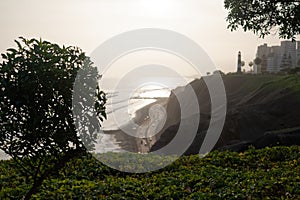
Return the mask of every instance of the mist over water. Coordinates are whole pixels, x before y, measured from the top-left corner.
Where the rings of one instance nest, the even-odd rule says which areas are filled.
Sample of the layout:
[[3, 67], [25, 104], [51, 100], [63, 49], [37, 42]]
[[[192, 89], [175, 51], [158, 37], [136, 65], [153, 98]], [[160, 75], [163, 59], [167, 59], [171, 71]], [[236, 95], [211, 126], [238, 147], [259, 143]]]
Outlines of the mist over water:
[[[127, 123], [128, 123], [128, 118], [124, 116], [124, 118], [120, 117], [117, 117], [123, 121], [121, 121], [115, 122], [115, 117], [113, 116], [117, 113], [120, 114], [125, 113], [123, 114], [128, 113], [130, 117], [130, 119], [132, 119], [136, 116], [135, 113], [138, 110], [149, 104], [154, 103], [157, 99], [162, 98], [167, 98], [170, 94], [170, 93], [169, 89], [165, 88], [160, 88], [162, 89], [143, 89], [136, 92], [129, 100], [125, 99], [121, 99], [115, 102], [109, 101], [108, 100], [107, 107], [107, 120], [104, 121], [102, 125], [102, 129], [105, 130], [116, 130]], [[107, 92], [108, 98], [107, 96], [108, 99], [113, 96], [117, 96], [119, 92], [115, 92], [109, 91], [111, 92]]]
[[[125, 125], [129, 122], [127, 117], [125, 117], [127, 112], [130, 117], [129, 121], [134, 118], [136, 111], [144, 107], [145, 106], [155, 102], [158, 98], [168, 98], [172, 89], [175, 89], [176, 87], [186, 85], [178, 80], [176, 83], [176, 79], [171, 79], [175, 86], [172, 88], [160, 87], [153, 85], [148, 85], [144, 87], [138, 88], [127, 88], [121, 91], [110, 90], [105, 88], [102, 88], [107, 95], [107, 99], [108, 99], [106, 107], [107, 119], [101, 124], [102, 126], [101, 128], [103, 131], [116, 130], [120, 129], [120, 127]], [[114, 152], [121, 152], [122, 150], [120, 146], [121, 141], [117, 141], [114, 134], [106, 134], [102, 132], [98, 134], [98, 138], [95, 151], [93, 151], [97, 153]], [[122, 99], [118, 98], [121, 93], [125, 93], [130, 94], [130, 99]], [[9, 156], [4, 153], [5, 152], [0, 151], [0, 160], [9, 159]], [[124, 118], [123, 116], [117, 118], [122, 120], [117, 122], [116, 123], [114, 115], [117, 114], [124, 114]], [[194, 80], [191, 77], [189, 80], [190, 81]], [[113, 101], [112, 100], [113, 98], [118, 99]]]
[[[145, 106], [155, 102], [159, 98], [167, 98], [170, 94], [170, 90], [167, 88], [161, 88], [145, 87], [147, 88], [142, 88], [133, 93], [132, 97], [128, 100], [129, 99], [118, 99], [118, 101], [114, 101], [109, 100], [109, 99], [118, 97], [119, 93], [126, 92], [130, 91], [122, 91], [118, 92], [114, 91], [106, 91], [108, 100], [106, 107], [107, 119], [102, 124], [102, 131], [119, 130], [123, 126], [129, 123], [128, 122], [136, 117], [136, 111], [144, 107]], [[97, 143], [93, 152], [97, 153], [114, 152], [121, 152], [123, 151], [119, 144], [123, 141], [117, 141], [114, 134], [107, 134], [103, 133], [98, 134], [98, 138]], [[118, 115], [118, 120], [115, 119], [115, 115]], [[130, 118], [128, 120], [128, 114]]]
[[[131, 86], [125, 85], [119, 90], [112, 89], [118, 84], [116, 79], [108, 78], [101, 80], [100, 84], [101, 88], [107, 95], [108, 100], [106, 106], [107, 119], [102, 124], [102, 129], [105, 133], [105, 131], [116, 130], [120, 130], [121, 127], [125, 126], [132, 120], [136, 117], [136, 111], [150, 104], [155, 102], [161, 98], [167, 98], [170, 96], [171, 90], [177, 87], [186, 85], [190, 81], [194, 80], [193, 76], [185, 79], [181, 77], [179, 79], [174, 77], [167, 77], [155, 79], [155, 82], [150, 82], [150, 81], [138, 88], [129, 88]], [[103, 133], [98, 135], [100, 140], [96, 146], [96, 152], [104, 153], [102, 152], [112, 151], [116, 152], [120, 151], [119, 143], [127, 143], [127, 141], [118, 142], [113, 134], [107, 134]], [[168, 88], [165, 84], [160, 84], [164, 82], [169, 82], [168, 86], [172, 85], [172, 88]]]
[[[135, 112], [145, 106], [155, 102], [158, 98], [168, 98], [170, 94], [172, 89], [180, 86], [184, 86], [191, 81], [195, 79], [194, 77], [182, 77], [178, 78], [174, 77], [165, 77], [163, 78], [156, 78], [155, 82], [151, 82], [147, 83], [139, 88], [132, 88], [126, 85], [119, 90], [112, 89], [117, 85], [117, 79], [111, 78], [106, 78], [100, 82], [101, 89], [107, 94], [107, 99], [108, 99], [106, 107], [107, 119], [103, 122], [102, 126], [102, 130], [117, 130], [128, 122], [127, 112], [132, 120], [135, 116]], [[115, 121], [114, 116], [116, 113], [120, 115], [125, 114], [123, 118], [118, 115], [118, 125]], [[161, 83], [168, 82], [168, 85], [172, 85], [172, 88], [169, 88], [165, 85]], [[123, 98], [128, 97], [129, 98]]]

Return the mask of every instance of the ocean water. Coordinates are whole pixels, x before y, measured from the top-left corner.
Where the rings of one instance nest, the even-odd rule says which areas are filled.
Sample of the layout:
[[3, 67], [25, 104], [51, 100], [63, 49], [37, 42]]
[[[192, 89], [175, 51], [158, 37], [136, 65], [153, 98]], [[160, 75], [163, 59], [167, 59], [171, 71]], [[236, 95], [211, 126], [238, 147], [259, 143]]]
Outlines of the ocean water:
[[[106, 113], [108, 114], [107, 119], [102, 125], [103, 130], [116, 130], [127, 123], [131, 119], [135, 117], [135, 112], [139, 109], [145, 106], [154, 102], [159, 98], [165, 98], [169, 97], [171, 90], [177, 88], [175, 87], [183, 86], [195, 79], [196, 75], [192, 76], [176, 76], [171, 74], [165, 73], [160, 76], [150, 77], [145, 77], [142, 82], [138, 77], [134, 76], [126, 82], [122, 82], [122, 84], [119, 82], [120, 80], [116, 78], [112, 78], [104, 76], [99, 83], [102, 89], [107, 95], [108, 102], [106, 106], [107, 108]], [[143, 76], [144, 72], [139, 75]], [[137, 80], [133, 79], [136, 78]]]
[[[135, 117], [135, 112], [145, 106], [154, 102], [159, 98], [165, 98], [169, 96], [170, 90], [166, 88], [144, 88], [137, 91], [128, 99], [120, 98], [119, 94], [123, 92], [119, 92], [106, 91], [108, 100], [106, 107], [107, 107], [107, 119], [102, 124], [102, 130], [118, 130], [122, 126]], [[123, 151], [119, 144], [114, 135], [101, 132], [98, 134], [98, 138], [96, 146], [96, 150], [94, 152], [100, 153], [111, 152], [119, 152]], [[0, 160], [10, 159], [10, 157], [0, 150]], [[118, 119], [116, 123], [116, 118]], [[122, 91], [127, 92], [129, 91]]]
[[[118, 130], [122, 126], [128, 123], [128, 121], [135, 117], [135, 112], [145, 106], [154, 102], [159, 98], [165, 98], [169, 97], [171, 90], [176, 88], [176, 87], [185, 85], [196, 78], [198, 76], [184, 77], [169, 77], [163, 76], [160, 78], [150, 79], [147, 81], [154, 83], [154, 85], [148, 85], [138, 88], [130, 88], [129, 85], [125, 85], [121, 90], [117, 91], [108, 89], [117, 81], [114, 79], [107, 79], [103, 84], [99, 84], [103, 87], [101, 87], [107, 95], [108, 101], [106, 107], [107, 119], [102, 124], [102, 130]], [[117, 152], [122, 151], [119, 144], [114, 135], [101, 132], [98, 135], [98, 142], [96, 146], [96, 152], [100, 153], [114, 151], [112, 152]], [[9, 159], [9, 156], [0, 150], [0, 159]], [[172, 85], [173, 87], [168, 89], [165, 85]], [[160, 85], [156, 83], [161, 83]]]

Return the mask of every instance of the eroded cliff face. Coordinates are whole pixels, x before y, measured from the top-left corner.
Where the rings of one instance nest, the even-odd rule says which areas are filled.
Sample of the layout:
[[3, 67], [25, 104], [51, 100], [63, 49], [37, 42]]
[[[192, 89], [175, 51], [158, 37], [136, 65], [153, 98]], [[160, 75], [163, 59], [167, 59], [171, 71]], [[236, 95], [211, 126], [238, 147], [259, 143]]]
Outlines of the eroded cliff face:
[[[300, 86], [300, 81], [294, 80], [288, 80], [288, 83], [283, 77], [267, 75], [263, 76], [237, 75], [224, 75], [223, 79], [227, 97], [227, 112], [225, 123], [220, 137], [214, 148], [215, 149], [226, 145], [233, 144], [243, 141], [252, 141], [262, 136], [267, 131], [277, 130], [287, 128], [300, 126], [300, 102], [298, 86]], [[197, 134], [190, 147], [186, 150], [185, 154], [198, 154], [200, 148], [207, 131], [211, 118], [211, 99], [206, 85], [204, 79], [198, 79], [190, 83], [195, 92], [199, 103], [200, 113], [195, 113], [189, 102], [192, 98], [186, 91], [186, 87], [181, 87], [172, 92], [166, 104], [167, 116], [167, 120], [162, 131], [153, 138], [150, 151], [157, 151], [169, 143], [176, 135], [180, 122], [184, 121], [184, 126], [189, 126], [189, 123], [195, 123], [194, 117], [200, 117], [200, 121], [198, 125]], [[178, 101], [178, 97], [182, 99], [181, 104], [182, 109], [190, 110], [190, 115], [186, 116], [182, 119], [180, 108]], [[187, 138], [191, 133], [187, 130], [186, 134]], [[205, 77], [209, 79], [214, 77]]]

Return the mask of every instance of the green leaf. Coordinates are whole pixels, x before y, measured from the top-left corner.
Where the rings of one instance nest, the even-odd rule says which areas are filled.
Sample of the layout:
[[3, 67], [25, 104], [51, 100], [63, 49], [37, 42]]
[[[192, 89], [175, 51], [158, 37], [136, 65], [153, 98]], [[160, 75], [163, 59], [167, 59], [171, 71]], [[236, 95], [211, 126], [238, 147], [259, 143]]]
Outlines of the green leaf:
[[7, 59], [8, 58], [7, 55], [2, 53], [1, 55], [3, 59]]
[[17, 52], [17, 50], [12, 48], [8, 48], [10, 49], [7, 49], [7, 51], [12, 52], [14, 54], [18, 53]]
[[15, 42], [18, 46], [19, 50], [23, 49], [22, 48], [22, 47], [19, 41], [18, 40], [14, 40]]

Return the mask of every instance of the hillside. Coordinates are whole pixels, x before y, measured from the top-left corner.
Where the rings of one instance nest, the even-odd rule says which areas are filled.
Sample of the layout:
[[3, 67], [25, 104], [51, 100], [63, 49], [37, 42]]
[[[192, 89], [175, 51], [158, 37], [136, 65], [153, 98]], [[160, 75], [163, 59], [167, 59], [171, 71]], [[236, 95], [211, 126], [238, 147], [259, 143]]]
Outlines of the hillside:
[[[227, 97], [227, 113], [224, 127], [220, 138], [214, 149], [231, 144], [235, 144], [243, 142], [251, 142], [263, 136], [268, 131], [278, 130], [296, 127], [300, 126], [300, 75], [288, 76], [260, 75], [255, 76], [249, 75], [224, 75], [223, 79]], [[200, 122], [196, 138], [191, 146], [185, 153], [190, 154], [198, 153], [210, 121], [210, 98], [204, 79], [199, 80], [194, 80], [191, 84], [197, 96], [200, 108]], [[178, 102], [173, 91], [167, 103], [167, 122], [163, 130], [157, 137], [157, 142], [152, 146], [151, 151], [157, 150], [169, 143], [175, 135], [181, 120], [191, 120], [196, 114], [191, 114], [188, 119], [180, 119], [180, 110]], [[183, 96], [187, 101], [182, 105], [188, 107], [184, 109], [189, 109], [189, 97], [185, 92], [185, 87], [176, 88], [176, 92]]]

